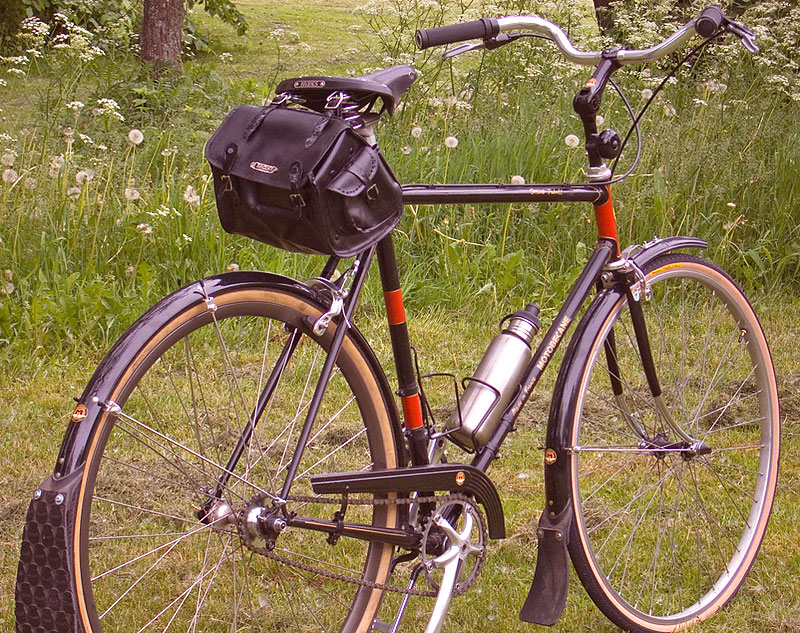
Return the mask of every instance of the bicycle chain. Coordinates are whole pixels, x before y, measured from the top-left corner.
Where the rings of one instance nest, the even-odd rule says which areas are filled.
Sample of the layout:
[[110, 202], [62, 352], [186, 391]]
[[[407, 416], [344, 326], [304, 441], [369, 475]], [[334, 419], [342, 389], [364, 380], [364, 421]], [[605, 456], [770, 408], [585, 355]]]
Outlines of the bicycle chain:
[[[236, 523], [239, 534], [245, 546], [253, 552], [280, 563], [325, 577], [378, 590], [423, 597], [435, 597], [438, 592], [395, 586], [385, 583], [379, 583], [334, 572], [283, 556], [265, 547], [260, 547], [254, 544], [247, 528], [243, 508], [236, 513]], [[455, 500], [474, 506], [470, 498], [460, 492], [447, 495], [409, 498], [399, 498], [347, 499], [347, 505], [400, 505], [434, 503], [444, 503]], [[344, 505], [344, 498], [332, 498], [288, 495], [286, 501], [300, 503], [319, 503], [333, 505]], [[264, 495], [256, 495], [249, 500], [244, 508], [250, 508], [253, 504], [263, 501]], [[469, 588], [469, 584], [453, 592], [453, 595], [461, 595]], [[486, 541], [485, 527], [482, 520], [479, 527], [484, 533], [481, 538]], [[479, 572], [484, 557], [480, 557], [476, 565]], [[477, 510], [479, 517], [481, 510]]]

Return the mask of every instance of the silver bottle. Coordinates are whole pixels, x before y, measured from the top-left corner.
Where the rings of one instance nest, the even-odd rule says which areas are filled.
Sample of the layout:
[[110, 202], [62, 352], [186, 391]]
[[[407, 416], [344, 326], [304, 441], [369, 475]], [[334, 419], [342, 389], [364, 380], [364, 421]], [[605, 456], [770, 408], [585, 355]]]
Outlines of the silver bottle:
[[501, 416], [516, 391], [515, 387], [532, 357], [531, 343], [540, 326], [538, 315], [539, 309], [536, 304], [529, 304], [526, 308], [506, 317], [501, 323], [502, 331], [491, 342], [472, 378], [466, 381], [466, 388], [460, 399], [460, 417], [458, 407], [447, 421], [448, 437], [467, 450], [476, 450], [482, 447], [492, 435]]

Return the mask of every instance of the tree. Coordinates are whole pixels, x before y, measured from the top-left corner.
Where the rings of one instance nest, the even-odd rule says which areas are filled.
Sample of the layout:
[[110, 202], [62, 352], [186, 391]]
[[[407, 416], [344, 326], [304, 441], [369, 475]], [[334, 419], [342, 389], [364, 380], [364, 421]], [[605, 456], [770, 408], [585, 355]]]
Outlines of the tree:
[[151, 63], [157, 67], [176, 66], [180, 64], [181, 45], [184, 16], [184, 0], [144, 0], [142, 28], [140, 36], [141, 56], [143, 61]]

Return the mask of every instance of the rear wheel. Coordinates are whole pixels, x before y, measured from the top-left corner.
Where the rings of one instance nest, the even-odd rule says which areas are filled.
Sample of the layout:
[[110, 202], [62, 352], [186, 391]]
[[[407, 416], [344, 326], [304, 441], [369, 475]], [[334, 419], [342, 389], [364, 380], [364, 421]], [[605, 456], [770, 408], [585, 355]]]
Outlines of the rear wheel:
[[651, 394], [644, 373], [625, 295], [596, 316], [584, 335], [592, 338], [587, 357], [572, 365], [579, 385], [569, 437], [571, 499], [575, 513], [569, 547], [576, 570], [592, 599], [621, 628], [638, 631], [670, 631], [704, 619], [725, 605], [740, 587], [762, 542], [775, 495], [779, 448], [779, 404], [771, 356], [759, 322], [742, 292], [723, 272], [702, 259], [682, 254], [657, 257], [645, 271], [653, 296], [642, 304], [657, 374], [663, 391], [660, 404]]
[[[167, 301], [150, 311], [168, 315], [123, 367], [109, 367], [120, 376], [103, 401], [119, 405], [119, 412], [98, 418], [79, 491], [75, 576], [84, 627], [92, 631], [193, 631], [368, 631], [383, 592], [278, 562], [263, 555], [267, 540], [256, 528], [261, 507], [275, 508], [335, 326], [322, 337], [310, 335], [309, 325], [323, 313], [310, 299], [278, 287], [233, 287], [173, 314]], [[315, 473], [397, 467], [400, 462], [389, 404], [378, 368], [354, 336], [347, 335], [292, 487], [291, 495], [312, 495], [308, 478]], [[293, 562], [359, 581], [386, 582], [393, 551], [392, 546], [346, 538], [331, 546], [324, 533], [291, 527], [275, 532], [274, 553]], [[289, 362], [276, 370], [280, 377], [235, 467], [228, 462], [284, 349], [301, 332]], [[346, 521], [392, 528], [398, 525], [397, 506], [350, 506]], [[288, 503], [288, 514], [330, 521], [337, 507], [313, 503]], [[230, 467], [221, 495], [214, 495], [220, 477]], [[142, 338], [127, 334], [131, 343]]]

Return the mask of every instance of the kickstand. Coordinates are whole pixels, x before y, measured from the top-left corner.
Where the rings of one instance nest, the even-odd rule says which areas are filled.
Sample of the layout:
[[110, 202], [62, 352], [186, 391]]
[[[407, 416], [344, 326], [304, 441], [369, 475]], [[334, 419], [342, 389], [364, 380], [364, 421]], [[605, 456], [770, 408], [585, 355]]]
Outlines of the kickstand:
[[[400, 623], [408, 604], [411, 594], [404, 594], [396, 615], [392, 623], [388, 623], [376, 620], [372, 624], [371, 629], [383, 633], [397, 633]], [[412, 571], [409, 583], [407, 589], [409, 590], [413, 588], [423, 568], [421, 563], [414, 567]]]

